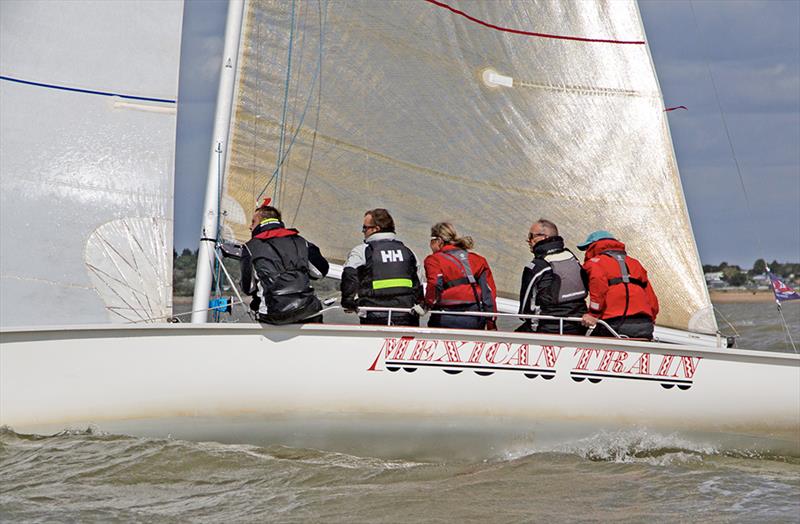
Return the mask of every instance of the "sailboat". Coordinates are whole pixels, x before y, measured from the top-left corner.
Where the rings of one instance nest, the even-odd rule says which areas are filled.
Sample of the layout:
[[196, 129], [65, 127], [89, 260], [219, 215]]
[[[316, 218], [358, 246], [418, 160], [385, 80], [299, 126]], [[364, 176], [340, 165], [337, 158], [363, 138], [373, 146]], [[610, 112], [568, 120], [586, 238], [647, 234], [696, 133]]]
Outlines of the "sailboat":
[[[158, 15], [137, 4], [117, 3], [103, 12], [87, 1], [51, 6], [16, 1], [2, 4], [2, 111], [2, 330], [0, 334], [0, 423], [21, 431], [45, 431], [92, 423], [110, 430], [226, 441], [310, 443], [330, 447], [356, 442], [402, 447], [421, 434], [434, 434], [453, 446], [465, 435], [492, 447], [502, 440], [562, 438], [607, 428], [641, 427], [734, 438], [748, 447], [797, 450], [800, 440], [800, 356], [729, 348], [717, 329], [689, 222], [660, 90], [635, 2], [416, 2], [230, 1], [192, 324], [169, 324], [171, 191], [181, 2], [159, 3]], [[477, 239], [494, 270], [500, 294], [516, 297], [519, 271], [529, 256], [522, 241], [529, 222], [542, 215], [556, 222], [573, 243], [598, 226], [618, 232], [649, 271], [662, 305], [656, 342], [562, 335], [333, 324], [294, 326], [206, 323], [212, 269], [220, 240], [246, 240], [250, 211], [265, 195], [274, 198], [288, 220], [335, 262], [360, 240], [357, 231], [364, 210], [384, 206], [393, 212], [401, 237], [420, 254], [431, 223], [447, 218]], [[64, 15], [73, 23], [48, 36], [49, 45], [67, 49], [79, 32], [96, 59], [79, 67], [35, 48]], [[25, 228], [38, 227], [51, 256], [33, 259], [13, 241]], [[117, 53], [127, 45], [136, 58], [134, 68]], [[57, 240], [46, 235], [56, 219], [62, 222]], [[505, 299], [500, 310], [516, 312], [514, 301]]]

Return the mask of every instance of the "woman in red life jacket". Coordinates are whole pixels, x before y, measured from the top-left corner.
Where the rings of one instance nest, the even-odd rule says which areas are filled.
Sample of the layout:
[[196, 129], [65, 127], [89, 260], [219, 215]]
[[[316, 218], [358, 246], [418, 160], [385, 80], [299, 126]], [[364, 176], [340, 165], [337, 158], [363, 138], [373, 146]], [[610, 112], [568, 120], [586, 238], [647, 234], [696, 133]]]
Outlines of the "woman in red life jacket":
[[[424, 264], [427, 281], [425, 304], [430, 309], [455, 311], [496, 312], [496, 287], [489, 265], [484, 257], [468, 250], [472, 248], [474, 243], [471, 237], [459, 237], [453, 225], [449, 223], [437, 223], [431, 229], [430, 245], [432, 254], [426, 257]], [[494, 318], [483, 316], [432, 314], [428, 323], [428, 327], [438, 327], [472, 329], [496, 329]]]
[[[583, 244], [578, 245], [578, 249], [586, 251], [584, 267], [589, 279], [588, 289], [590, 296], [589, 312], [583, 316], [583, 324], [588, 327], [594, 327], [599, 317], [621, 335], [633, 338], [652, 339], [655, 320], [659, 310], [658, 300], [648, 279], [647, 272], [637, 260], [627, 255], [624, 244], [607, 231], [595, 231], [589, 235]], [[610, 336], [608, 330], [598, 325], [592, 334], [599, 336]]]

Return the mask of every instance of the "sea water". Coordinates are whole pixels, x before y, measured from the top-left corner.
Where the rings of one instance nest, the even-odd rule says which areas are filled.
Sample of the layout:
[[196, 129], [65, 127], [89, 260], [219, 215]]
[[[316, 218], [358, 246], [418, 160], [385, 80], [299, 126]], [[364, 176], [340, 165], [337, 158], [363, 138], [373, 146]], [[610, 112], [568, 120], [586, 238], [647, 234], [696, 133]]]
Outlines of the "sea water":
[[[489, 457], [427, 458], [427, 452], [397, 460], [298, 447], [237, 445], [163, 438], [144, 438], [105, 432], [102, 426], [66, 431], [50, 436], [17, 434], [12, 428], [0, 428], [0, 521], [77, 522], [142, 521], [169, 522], [254, 522], [273, 521], [422, 522], [621, 521], [800, 522], [800, 456], [760, 453], [750, 449], [720, 448], [671, 433], [636, 430], [606, 432], [538, 447], [532, 445], [497, 451]], [[787, 351], [787, 340], [773, 307], [762, 304], [719, 304], [718, 309], [740, 333], [739, 346]], [[783, 308], [796, 343], [800, 337], [797, 303]]]

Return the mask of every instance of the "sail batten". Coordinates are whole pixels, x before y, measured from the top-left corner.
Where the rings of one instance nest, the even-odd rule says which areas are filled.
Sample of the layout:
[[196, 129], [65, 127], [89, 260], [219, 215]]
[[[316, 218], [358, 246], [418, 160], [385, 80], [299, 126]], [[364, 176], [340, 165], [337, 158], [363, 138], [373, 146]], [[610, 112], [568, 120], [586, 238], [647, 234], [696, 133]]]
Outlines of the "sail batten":
[[[681, 189], [659, 87], [647, 46], [541, 38], [490, 29], [428, 2], [299, 2], [293, 19], [289, 2], [250, 0], [247, 5], [240, 49], [238, 90], [224, 188], [224, 234], [243, 240], [248, 237], [249, 215], [260, 195], [274, 197], [290, 222], [321, 247], [325, 256], [340, 260], [362, 238], [358, 230], [364, 210], [385, 206], [394, 214], [400, 236], [422, 257], [426, 252], [430, 225], [441, 220], [452, 220], [461, 232], [475, 237], [477, 250], [489, 259], [502, 296], [517, 297], [521, 267], [531, 258], [524, 239], [531, 222], [543, 216], [555, 222], [571, 247], [596, 228], [616, 233], [649, 270], [663, 306], [659, 324], [709, 333], [716, 330]], [[634, 1], [561, 2], [556, 0], [529, 2], [499, 1], [458, 3], [458, 9], [498, 26], [540, 33], [596, 36], [601, 40], [646, 41]], [[486, 82], [488, 70], [500, 83]], [[280, 177], [272, 177], [280, 163]]]

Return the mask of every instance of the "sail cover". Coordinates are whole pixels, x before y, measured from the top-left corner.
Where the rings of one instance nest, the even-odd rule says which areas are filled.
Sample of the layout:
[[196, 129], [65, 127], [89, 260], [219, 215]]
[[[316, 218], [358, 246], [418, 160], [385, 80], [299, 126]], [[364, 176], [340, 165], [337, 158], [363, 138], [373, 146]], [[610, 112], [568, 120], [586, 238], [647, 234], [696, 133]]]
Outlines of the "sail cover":
[[172, 195], [182, 11], [182, 1], [134, 2], [3, 0], [0, 4], [0, 226], [0, 326], [137, 321], [160, 318], [171, 313]]
[[430, 225], [442, 220], [453, 221], [460, 233], [474, 236], [477, 250], [489, 260], [501, 295], [517, 298], [522, 267], [531, 258], [525, 239], [531, 223], [542, 216], [556, 223], [569, 246], [574, 246], [595, 229], [611, 230], [647, 268], [662, 306], [658, 324], [702, 333], [717, 330], [686, 208], [663, 103], [637, 7], [634, 1], [494, 0], [490, 1], [285, 1], [251, 0], [246, 4], [235, 103], [222, 200], [224, 236], [247, 239], [249, 215], [260, 198], [274, 197], [287, 223], [298, 228], [332, 260], [343, 260], [351, 247], [361, 241], [360, 227], [364, 210], [385, 206], [394, 216], [400, 237], [422, 257], [427, 254]]

